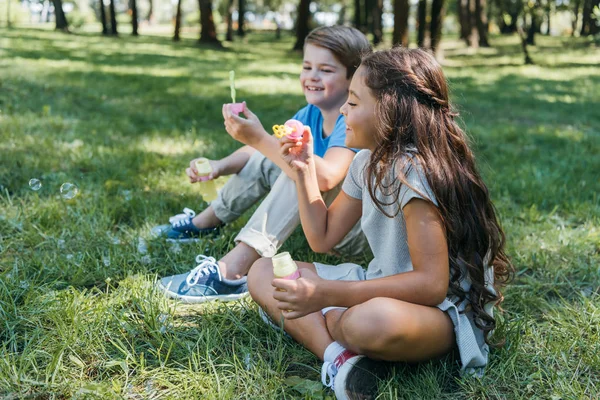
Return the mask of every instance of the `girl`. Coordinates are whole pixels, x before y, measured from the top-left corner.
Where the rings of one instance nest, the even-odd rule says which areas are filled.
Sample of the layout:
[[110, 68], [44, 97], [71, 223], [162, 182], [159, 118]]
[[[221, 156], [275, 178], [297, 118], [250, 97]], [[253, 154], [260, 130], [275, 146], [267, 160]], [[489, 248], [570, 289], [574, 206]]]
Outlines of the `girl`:
[[448, 88], [440, 66], [431, 55], [419, 49], [396, 48], [367, 55], [351, 81], [348, 101], [340, 109], [346, 119], [346, 146], [363, 149], [353, 161], [340, 193], [328, 209], [324, 203], [317, 186], [311, 136], [306, 134], [302, 142], [282, 141], [282, 157], [294, 171], [303, 230], [314, 252], [327, 252], [359, 219], [374, 256], [366, 272], [356, 264], [331, 265], [299, 263], [301, 278], [294, 280], [272, 279], [271, 260], [261, 259], [253, 266], [248, 281], [251, 295], [275, 322], [284, 317], [286, 332], [323, 360], [323, 383], [333, 388], [338, 399], [374, 395], [377, 381], [371, 377], [381, 363], [374, 360], [417, 362], [435, 358], [458, 349], [463, 372], [481, 372], [487, 362], [489, 333], [496, 326], [491, 307], [503, 299], [496, 285], [507, 282], [512, 274], [512, 267], [504, 251], [505, 240], [486, 187], [478, 172], [466, 137], [457, 124], [448, 100]]

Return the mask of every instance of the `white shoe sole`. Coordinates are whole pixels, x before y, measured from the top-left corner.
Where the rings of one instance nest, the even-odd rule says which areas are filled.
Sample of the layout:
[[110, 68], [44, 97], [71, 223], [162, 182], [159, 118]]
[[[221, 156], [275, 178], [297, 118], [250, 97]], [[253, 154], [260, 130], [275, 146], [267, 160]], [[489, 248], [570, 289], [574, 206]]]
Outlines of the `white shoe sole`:
[[179, 295], [175, 293], [171, 292], [165, 287], [162, 284], [158, 283], [157, 288], [164, 293], [167, 297], [178, 300], [184, 303], [189, 304], [198, 304], [213, 301], [221, 301], [225, 302], [234, 301], [241, 299], [249, 295], [249, 291], [241, 294], [220, 295], [204, 296], [189, 296]]

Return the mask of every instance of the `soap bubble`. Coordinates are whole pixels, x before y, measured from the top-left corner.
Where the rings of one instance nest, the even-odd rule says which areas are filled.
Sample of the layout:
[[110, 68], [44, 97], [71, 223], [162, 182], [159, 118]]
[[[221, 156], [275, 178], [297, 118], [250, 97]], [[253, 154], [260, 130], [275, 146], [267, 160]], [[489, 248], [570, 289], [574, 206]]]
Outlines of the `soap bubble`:
[[108, 267], [112, 264], [111, 263], [110, 255], [106, 254], [104, 254], [103, 256], [102, 254], [102, 258], [103, 264], [107, 267]]
[[63, 183], [60, 188], [60, 192], [62, 197], [67, 200], [70, 200], [77, 196], [79, 189], [75, 184], [67, 182], [68, 183]]
[[37, 179], [34, 178], [29, 180], [29, 185], [32, 190], [36, 191], [40, 190], [42, 186], [42, 182], [38, 179]]

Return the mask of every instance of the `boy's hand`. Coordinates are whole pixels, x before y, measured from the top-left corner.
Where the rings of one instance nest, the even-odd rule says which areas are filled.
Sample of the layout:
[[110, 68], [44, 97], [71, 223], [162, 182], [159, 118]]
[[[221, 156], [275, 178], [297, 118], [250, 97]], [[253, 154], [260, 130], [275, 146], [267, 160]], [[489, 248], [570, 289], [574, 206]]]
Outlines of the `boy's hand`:
[[314, 162], [313, 157], [313, 140], [310, 128], [306, 125], [305, 128], [302, 139], [290, 139], [287, 135], [280, 139], [281, 147], [280, 154], [284, 161], [294, 170], [301, 172], [305, 171], [308, 169], [310, 162]]
[[240, 117], [232, 113], [229, 104], [224, 104], [222, 108], [222, 112], [224, 119], [225, 128], [229, 135], [236, 140], [242, 143], [253, 147], [266, 135], [268, 135], [257, 116], [248, 109], [245, 102], [243, 102], [244, 108], [243, 113], [246, 117], [246, 119]]
[[[209, 160], [209, 164], [211, 165], [212, 171], [209, 175], [209, 179], [215, 179], [221, 176], [225, 166], [222, 165], [222, 160]], [[190, 180], [190, 183], [200, 182], [200, 176], [198, 176], [198, 172], [195, 165], [197, 160], [201, 158], [196, 158], [191, 161], [189, 166], [186, 170], [186, 173]]]
[[271, 282], [275, 289], [281, 289], [273, 291], [273, 298], [278, 301], [277, 306], [282, 311], [283, 315], [286, 319], [296, 319], [320, 310], [326, 306], [321, 295], [323, 291], [319, 288], [324, 281], [314, 272], [308, 269], [303, 268], [299, 270], [301, 277], [295, 280], [279, 279], [275, 279]]

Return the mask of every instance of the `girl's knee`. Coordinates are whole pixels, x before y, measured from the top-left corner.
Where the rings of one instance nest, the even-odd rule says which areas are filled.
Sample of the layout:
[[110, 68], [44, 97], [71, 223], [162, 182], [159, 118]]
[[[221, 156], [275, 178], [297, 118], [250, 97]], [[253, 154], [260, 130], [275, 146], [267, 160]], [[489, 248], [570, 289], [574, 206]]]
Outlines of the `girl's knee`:
[[272, 263], [270, 258], [261, 258], [252, 265], [248, 274], [248, 287], [251, 297], [256, 300], [258, 295], [259, 296], [264, 293], [266, 288], [271, 287], [271, 282], [273, 278]]
[[392, 343], [397, 343], [405, 338], [407, 333], [407, 316], [402, 310], [401, 303], [396, 300], [385, 298], [374, 298], [352, 308], [348, 310], [341, 320], [341, 331], [344, 341], [351, 347], [359, 351], [360, 354], [368, 354], [381, 351]]

